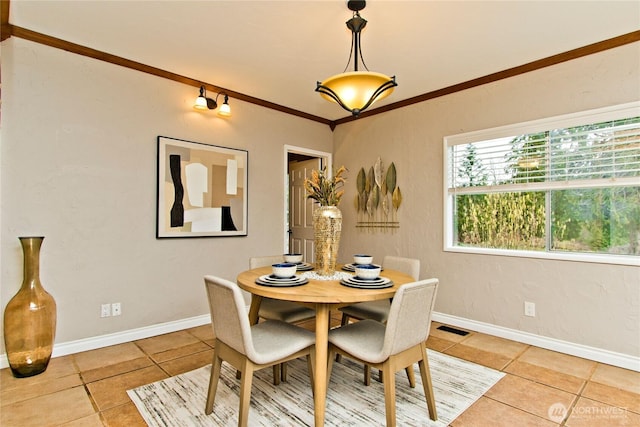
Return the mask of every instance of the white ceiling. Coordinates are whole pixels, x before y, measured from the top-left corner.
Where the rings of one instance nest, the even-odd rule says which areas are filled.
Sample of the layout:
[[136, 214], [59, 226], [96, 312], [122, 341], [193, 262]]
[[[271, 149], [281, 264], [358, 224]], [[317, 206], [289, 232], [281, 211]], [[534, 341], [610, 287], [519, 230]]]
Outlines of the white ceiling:
[[[102, 51], [331, 120], [349, 116], [341, 107], [323, 100], [314, 90], [316, 82], [344, 70], [349, 54], [351, 35], [344, 23], [352, 16], [343, 0], [266, 1], [107, 1], [11, 0], [9, 22], [14, 25]], [[634, 31], [640, 29], [640, 1], [410, 1], [371, 0], [360, 14], [369, 22], [362, 34], [363, 56], [370, 70], [396, 76], [399, 85], [393, 94], [373, 107], [402, 100]]]

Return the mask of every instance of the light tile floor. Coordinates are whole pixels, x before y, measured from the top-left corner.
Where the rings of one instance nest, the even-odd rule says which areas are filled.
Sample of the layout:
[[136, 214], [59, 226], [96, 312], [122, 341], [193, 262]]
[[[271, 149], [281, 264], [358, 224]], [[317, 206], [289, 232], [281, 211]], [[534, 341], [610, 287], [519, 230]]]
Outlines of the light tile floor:
[[[571, 427], [640, 426], [640, 373], [611, 366], [471, 331], [465, 337], [437, 329], [440, 324], [434, 321], [427, 344], [429, 348], [506, 372], [506, 376], [452, 423], [451, 427], [486, 426], [567, 426]], [[29, 378], [15, 379], [7, 368], [0, 371], [0, 427], [53, 426], [82, 427], [105, 426], [146, 426], [125, 390], [199, 368], [212, 362], [213, 333], [210, 324], [186, 330], [53, 359], [45, 373]], [[333, 317], [332, 323], [339, 326], [339, 318]], [[303, 326], [313, 329], [313, 320]]]

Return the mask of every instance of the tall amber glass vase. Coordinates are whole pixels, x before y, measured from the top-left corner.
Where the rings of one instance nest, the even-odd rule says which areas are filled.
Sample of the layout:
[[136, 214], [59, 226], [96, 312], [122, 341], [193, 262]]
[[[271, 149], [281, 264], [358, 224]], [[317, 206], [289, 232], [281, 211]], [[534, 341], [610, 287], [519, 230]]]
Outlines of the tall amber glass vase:
[[342, 218], [341, 211], [335, 206], [320, 206], [315, 208], [313, 215], [314, 234], [315, 270], [318, 274], [325, 276], [331, 276], [335, 271], [336, 261], [338, 252], [341, 232]]
[[44, 237], [19, 237], [24, 255], [24, 273], [22, 285], [16, 295], [8, 302], [4, 314], [4, 335], [5, 345], [8, 361], [12, 372], [15, 377], [27, 377], [39, 374], [45, 371], [51, 358], [56, 328], [56, 303], [54, 299], [42, 286], [39, 275], [40, 255], [40, 250]]

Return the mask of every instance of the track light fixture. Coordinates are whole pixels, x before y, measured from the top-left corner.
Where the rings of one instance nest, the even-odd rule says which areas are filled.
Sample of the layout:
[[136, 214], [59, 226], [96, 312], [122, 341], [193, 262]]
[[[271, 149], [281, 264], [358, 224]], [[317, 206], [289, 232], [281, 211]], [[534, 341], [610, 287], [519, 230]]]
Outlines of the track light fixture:
[[[352, 33], [352, 49], [344, 72], [328, 78], [322, 82], [317, 82], [316, 91], [320, 93], [322, 97], [332, 102], [338, 103], [341, 107], [350, 112], [356, 117], [375, 102], [384, 98], [391, 94], [396, 86], [395, 76], [389, 77], [383, 74], [369, 71], [362, 57], [360, 42], [360, 34], [368, 22], [358, 14], [367, 5], [365, 0], [351, 0], [347, 2], [348, 8], [353, 11], [353, 17], [345, 23]], [[352, 57], [354, 61], [354, 71], [346, 72]], [[366, 71], [359, 71], [358, 66], [360, 60]]]
[[198, 97], [197, 97], [193, 108], [197, 110], [212, 110], [217, 109], [218, 105], [217, 101], [219, 96], [224, 95], [224, 101], [219, 110], [217, 114], [224, 117], [231, 117], [231, 110], [230, 106], [228, 102], [228, 95], [223, 92], [217, 94], [215, 100], [211, 98], [207, 97], [206, 90], [205, 86], [203, 84], [200, 88], [200, 92]]

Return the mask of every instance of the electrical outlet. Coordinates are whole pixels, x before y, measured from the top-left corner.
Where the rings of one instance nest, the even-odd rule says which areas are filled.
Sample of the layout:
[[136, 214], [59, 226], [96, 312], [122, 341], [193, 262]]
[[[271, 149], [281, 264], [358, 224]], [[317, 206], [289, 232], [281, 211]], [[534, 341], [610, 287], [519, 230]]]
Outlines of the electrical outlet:
[[531, 317], [535, 317], [535, 303], [531, 302], [526, 302], [525, 300], [524, 305], [524, 315], [527, 316]]
[[111, 306], [112, 315], [114, 316], [118, 316], [122, 314], [121, 311], [121, 303], [112, 303]]
[[101, 316], [102, 318], [111, 316], [111, 305], [109, 304], [102, 304], [101, 307]]

